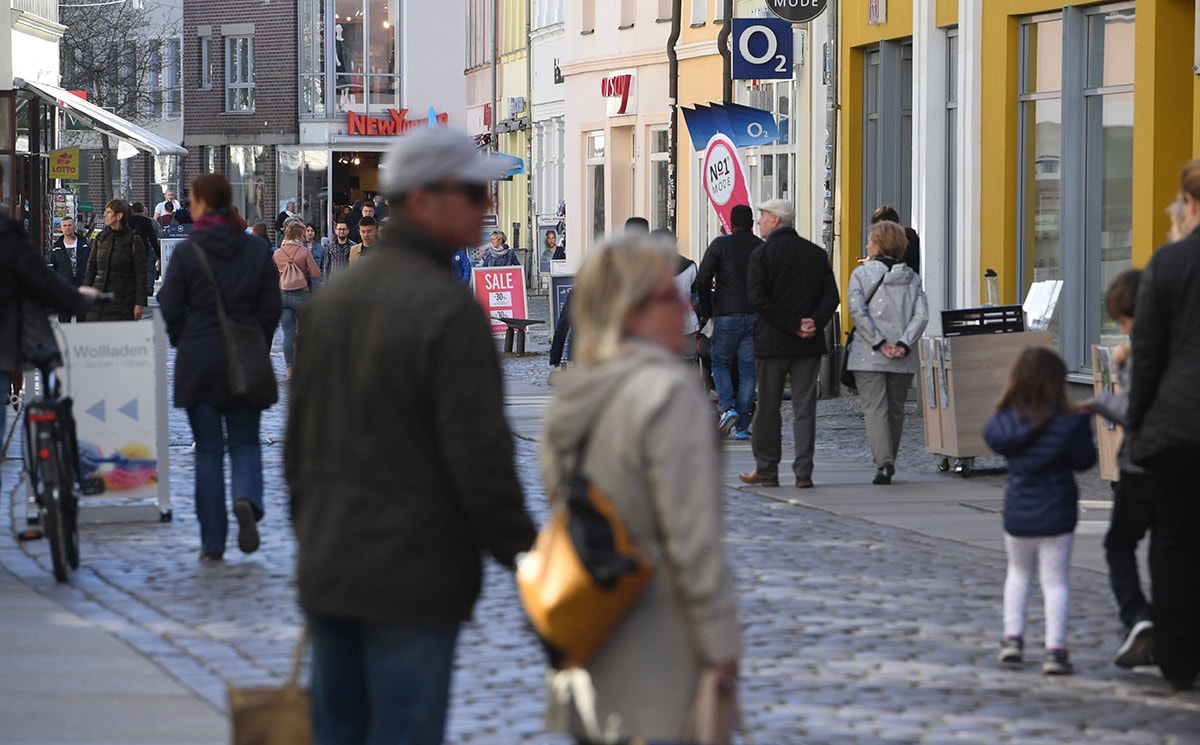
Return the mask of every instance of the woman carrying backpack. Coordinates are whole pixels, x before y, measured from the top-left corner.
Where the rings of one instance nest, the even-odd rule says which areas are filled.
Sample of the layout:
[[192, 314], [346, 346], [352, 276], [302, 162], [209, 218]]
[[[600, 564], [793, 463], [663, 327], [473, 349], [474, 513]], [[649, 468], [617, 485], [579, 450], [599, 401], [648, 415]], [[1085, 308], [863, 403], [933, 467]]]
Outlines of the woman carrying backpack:
[[297, 220], [286, 227], [283, 242], [273, 255], [274, 261], [278, 269], [282, 308], [281, 324], [283, 332], [283, 344], [286, 367], [286, 379], [291, 380], [295, 355], [295, 337], [297, 326], [297, 314], [309, 294], [309, 282], [320, 277], [320, 270], [310, 250], [303, 245], [305, 225]]

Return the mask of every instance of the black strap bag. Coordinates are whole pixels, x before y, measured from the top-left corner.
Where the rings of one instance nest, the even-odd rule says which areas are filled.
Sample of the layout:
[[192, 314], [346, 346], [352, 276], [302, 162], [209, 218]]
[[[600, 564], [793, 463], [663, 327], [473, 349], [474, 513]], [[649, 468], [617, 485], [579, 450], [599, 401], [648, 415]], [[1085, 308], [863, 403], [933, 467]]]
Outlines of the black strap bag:
[[[849, 367], [850, 350], [856, 330], [852, 330], [847, 333], [846, 343], [843, 349], [840, 373], [840, 381], [842, 385], [850, 389], [856, 390], [857, 388], [854, 373]], [[886, 271], [884, 275], [878, 282], [867, 297], [865, 306], [869, 306], [870, 303], [886, 276]]]
[[253, 409], [264, 410], [278, 401], [278, 388], [269, 352], [269, 341], [258, 323], [242, 324], [227, 317], [222, 299], [204, 248], [193, 238], [192, 242], [203, 273], [213, 289], [222, 343], [227, 385], [231, 395], [237, 404]]

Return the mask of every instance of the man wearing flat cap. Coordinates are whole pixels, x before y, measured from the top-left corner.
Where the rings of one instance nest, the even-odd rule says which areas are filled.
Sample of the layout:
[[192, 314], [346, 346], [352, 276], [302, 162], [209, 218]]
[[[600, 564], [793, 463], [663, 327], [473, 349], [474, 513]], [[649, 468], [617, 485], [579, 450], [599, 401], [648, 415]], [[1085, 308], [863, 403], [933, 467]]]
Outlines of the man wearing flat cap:
[[392, 206], [388, 230], [366, 261], [355, 262], [311, 299], [300, 319], [303, 339], [291, 384], [284, 463], [298, 543], [298, 586], [312, 641], [311, 706], [316, 743], [391, 742], [442, 744], [459, 625], [470, 618], [480, 587], [484, 552], [511, 569], [517, 554], [530, 548], [536, 536], [514, 468], [512, 440], [502, 411], [502, 374], [487, 320], [469, 290], [456, 280], [450, 259], [458, 248], [478, 243], [484, 214], [490, 210], [489, 182], [504, 176], [506, 164], [477, 150], [468, 135], [442, 128], [421, 128], [399, 137], [381, 167], [380, 183]]
[[750, 255], [747, 271], [747, 297], [756, 314], [754, 341], [756, 364], [757, 403], [750, 436], [757, 469], [738, 475], [744, 483], [760, 486], [779, 486], [778, 466], [782, 457], [781, 434], [781, 406], [785, 380], [790, 376], [795, 456], [792, 464], [796, 488], [812, 488], [816, 427], [817, 380], [821, 357], [827, 352], [823, 331], [840, 302], [836, 281], [825, 250], [798, 235], [793, 226], [795, 215], [793, 204], [784, 199], [773, 199], [760, 204], [759, 231], [766, 241]]

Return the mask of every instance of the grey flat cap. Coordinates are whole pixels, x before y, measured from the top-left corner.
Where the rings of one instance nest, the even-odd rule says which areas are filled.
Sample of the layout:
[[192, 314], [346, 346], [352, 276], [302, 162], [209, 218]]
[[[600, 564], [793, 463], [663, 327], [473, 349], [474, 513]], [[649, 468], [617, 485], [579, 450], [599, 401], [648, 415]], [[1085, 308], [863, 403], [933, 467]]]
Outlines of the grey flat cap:
[[390, 197], [403, 194], [415, 188], [438, 183], [448, 179], [471, 184], [481, 184], [500, 179], [506, 175], [510, 164], [499, 158], [479, 150], [469, 136], [457, 130], [441, 127], [420, 127], [398, 137], [390, 150], [385, 156], [380, 167], [380, 184], [382, 192]]
[[795, 221], [795, 209], [793, 204], [787, 200], [777, 198], [765, 201], [758, 206], [760, 212], [767, 212], [775, 215], [785, 220], [790, 223]]

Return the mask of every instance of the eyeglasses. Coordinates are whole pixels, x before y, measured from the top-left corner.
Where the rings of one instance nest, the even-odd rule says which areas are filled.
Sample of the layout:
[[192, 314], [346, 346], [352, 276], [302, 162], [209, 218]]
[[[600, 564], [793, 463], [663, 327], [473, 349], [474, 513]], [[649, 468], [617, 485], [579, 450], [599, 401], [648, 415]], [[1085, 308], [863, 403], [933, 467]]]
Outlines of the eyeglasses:
[[111, 209], [105, 209], [104, 212], [105, 215], [113, 214], [117, 214]]
[[489, 184], [481, 184], [455, 183], [451, 184], [442, 183], [427, 186], [427, 190], [437, 193], [456, 193], [464, 196], [467, 200], [477, 204], [481, 204], [488, 200], [489, 194]]

